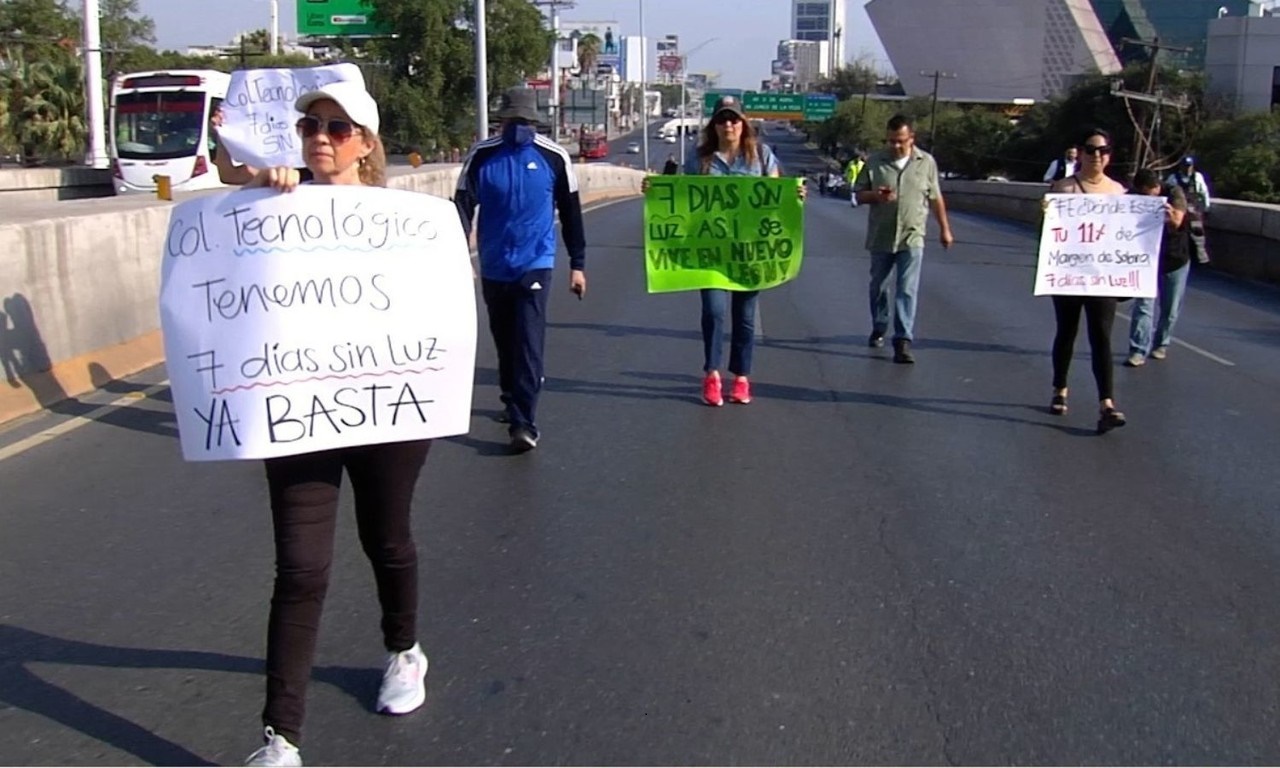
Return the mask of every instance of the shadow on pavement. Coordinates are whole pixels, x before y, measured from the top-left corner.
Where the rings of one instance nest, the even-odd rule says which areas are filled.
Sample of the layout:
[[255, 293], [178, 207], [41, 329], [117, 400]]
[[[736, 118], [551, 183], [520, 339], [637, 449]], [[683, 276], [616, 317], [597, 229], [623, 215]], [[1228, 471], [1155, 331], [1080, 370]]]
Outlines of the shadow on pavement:
[[[15, 389], [26, 388], [43, 410], [63, 416], [82, 417], [101, 407], [70, 395], [52, 371], [53, 364], [30, 302], [23, 294], [16, 293], [3, 299], [0, 315], [0, 363], [7, 386]], [[177, 438], [176, 422], [170, 413], [130, 407], [123, 404], [95, 417], [96, 422], [165, 437]], [[88, 365], [87, 372], [93, 387], [122, 395], [145, 390], [148, 386], [129, 384], [115, 379], [106, 368], [95, 362]]]
[[[5, 624], [0, 624], [0, 702], [43, 717], [130, 754], [146, 763], [160, 765], [213, 765], [209, 761], [127, 719], [84, 700], [72, 693], [42, 679], [27, 667], [33, 663], [41, 663], [122, 669], [182, 669], [263, 675], [264, 663], [261, 659], [198, 651], [181, 651], [109, 646], [55, 637]], [[345, 667], [316, 667], [311, 679], [337, 687], [371, 710], [375, 704], [380, 675], [379, 670]]]
[[[753, 377], [752, 392], [757, 398], [810, 403], [850, 403], [882, 406], [930, 414], [971, 418], [983, 421], [1008, 423], [1046, 428], [1076, 437], [1095, 436], [1094, 430], [1037, 420], [1032, 420], [1003, 415], [962, 410], [956, 406], [999, 408], [1010, 410], [1029, 410], [1047, 415], [1046, 408], [1023, 403], [977, 401], [942, 398], [908, 398], [895, 396], [830, 390], [823, 390], [775, 384]], [[646, 372], [623, 372], [624, 375], [650, 380], [670, 380], [689, 381], [691, 377], [681, 375]], [[691, 387], [681, 387], [679, 392], [692, 392]], [[609, 385], [597, 384], [603, 388]]]

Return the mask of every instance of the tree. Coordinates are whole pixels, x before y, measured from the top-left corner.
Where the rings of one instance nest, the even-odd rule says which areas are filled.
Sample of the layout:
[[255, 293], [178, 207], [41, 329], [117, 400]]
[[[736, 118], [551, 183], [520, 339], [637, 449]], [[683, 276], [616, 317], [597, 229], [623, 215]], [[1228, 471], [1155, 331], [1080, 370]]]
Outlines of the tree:
[[[397, 37], [376, 40], [365, 52], [367, 62], [386, 71], [387, 95], [382, 100], [384, 134], [404, 145], [462, 146], [474, 140], [474, 100], [475, 88], [473, 3], [468, 0], [380, 0], [374, 14], [380, 21], [397, 30]], [[541, 13], [525, 0], [490, 0], [487, 28], [489, 50], [488, 89], [492, 95], [513, 86], [546, 67], [553, 36], [544, 28]]]
[[858, 61], [839, 68], [832, 76], [823, 78], [813, 87], [816, 92], [834, 94], [841, 102], [863, 94], [875, 93], [880, 77], [873, 67], [868, 62]]
[[1001, 114], [982, 107], [972, 107], [964, 110], [954, 109], [940, 110], [936, 129], [937, 137], [931, 150], [942, 170], [971, 179], [982, 179], [1004, 167], [1003, 150], [1014, 129], [1008, 118]]
[[585, 74], [594, 74], [600, 53], [602, 44], [601, 39], [593, 33], [587, 33], [579, 38], [577, 44], [577, 57], [580, 71]]
[[68, 58], [80, 37], [77, 17], [67, 9], [64, 0], [0, 0], [0, 42], [7, 44], [9, 55], [29, 61], [48, 61]]
[[1208, 124], [1198, 138], [1197, 167], [1208, 172], [1213, 183], [1215, 195], [1257, 202], [1280, 203], [1280, 114], [1265, 112], [1245, 115], [1235, 119], [1214, 121]]
[[137, 0], [100, 0], [100, 29], [103, 52], [103, 68], [108, 75], [124, 71], [137, 71], [132, 59], [142, 52], [151, 50], [149, 46], [155, 42], [155, 24], [151, 18], [140, 14]]
[[86, 134], [83, 70], [77, 61], [50, 61], [19, 62], [0, 72], [0, 88], [5, 94], [8, 120], [7, 133], [20, 149], [25, 164], [36, 165], [42, 160], [72, 157], [84, 149]]

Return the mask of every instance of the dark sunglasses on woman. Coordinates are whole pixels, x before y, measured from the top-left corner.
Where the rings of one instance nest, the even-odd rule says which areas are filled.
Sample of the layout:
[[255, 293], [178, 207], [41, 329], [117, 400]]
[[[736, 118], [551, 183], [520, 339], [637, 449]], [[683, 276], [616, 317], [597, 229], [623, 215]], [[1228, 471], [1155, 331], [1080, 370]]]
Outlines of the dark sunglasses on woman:
[[353, 123], [344, 120], [334, 119], [322, 122], [318, 117], [306, 116], [296, 122], [297, 132], [304, 138], [313, 138], [323, 130], [333, 141], [343, 142], [351, 138], [356, 127]]
[[741, 118], [737, 115], [732, 113], [723, 114], [716, 116], [714, 123], [721, 125], [731, 123], [736, 123], [741, 122]]
[[1086, 145], [1081, 147], [1081, 149], [1085, 154], [1094, 155], [1107, 155], [1111, 154], [1112, 150], [1111, 146], [1103, 145], [1094, 146]]

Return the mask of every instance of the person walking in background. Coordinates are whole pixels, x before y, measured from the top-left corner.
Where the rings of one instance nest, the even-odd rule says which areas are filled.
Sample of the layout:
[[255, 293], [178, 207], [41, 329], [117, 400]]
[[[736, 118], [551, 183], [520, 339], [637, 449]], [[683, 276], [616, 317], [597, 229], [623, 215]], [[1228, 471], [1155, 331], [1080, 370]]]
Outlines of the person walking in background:
[[850, 192], [851, 207], [857, 207], [857, 198], [854, 186], [858, 176], [865, 164], [865, 154], [861, 152], [857, 152], [850, 159], [845, 169], [844, 177]]
[[679, 172], [679, 165], [674, 154], [669, 154], [668, 158], [665, 163], [662, 171], [663, 175], [677, 175]]
[[939, 181], [937, 164], [931, 155], [915, 146], [913, 125], [906, 116], [896, 115], [887, 122], [886, 149], [872, 152], [855, 183], [856, 203], [872, 206], [868, 219], [867, 248], [872, 256], [869, 292], [872, 330], [867, 344], [874, 348], [882, 347], [889, 325], [888, 279], [895, 270], [897, 274], [893, 318], [894, 332], [894, 363], [913, 364], [916, 359], [911, 351], [928, 213], [932, 210], [940, 229], [940, 243], [948, 249], [954, 242]]
[[[1188, 205], [1182, 189], [1176, 185], [1162, 185], [1157, 172], [1143, 168], [1134, 176], [1132, 193], [1156, 196], [1163, 194], [1168, 197], [1165, 226], [1159, 254], [1159, 278], [1156, 298], [1135, 298], [1129, 332], [1129, 355], [1125, 363], [1129, 367], [1144, 366], [1148, 353], [1155, 360], [1165, 360], [1172, 337], [1172, 331], [1181, 310], [1190, 269], [1191, 241], [1189, 231]], [[1153, 323], [1153, 315], [1158, 302], [1160, 315], [1158, 324]], [[1153, 344], [1153, 324], [1156, 330]]]
[[[1126, 424], [1126, 416], [1115, 407], [1113, 388], [1113, 362], [1110, 338], [1118, 303], [1117, 298], [1106, 296], [1056, 295], [1052, 298], [1055, 313], [1056, 329], [1052, 352], [1053, 368], [1053, 393], [1049, 411], [1056, 416], [1067, 414], [1068, 376], [1081, 315], [1085, 314], [1088, 337], [1091, 349], [1092, 369], [1098, 393], [1099, 409], [1097, 432], [1101, 434]], [[1124, 186], [1108, 177], [1105, 172], [1113, 152], [1110, 134], [1106, 130], [1094, 128], [1082, 137], [1079, 148], [1083, 155], [1079, 171], [1074, 175], [1055, 182], [1050, 189], [1051, 193], [1078, 194], [1124, 195], [1126, 191]]]
[[1189, 223], [1188, 230], [1198, 263], [1207, 264], [1210, 260], [1206, 239], [1206, 217], [1211, 205], [1211, 198], [1208, 184], [1204, 174], [1196, 169], [1194, 156], [1186, 156], [1167, 180], [1167, 184], [1181, 189], [1186, 197]]
[[1052, 161], [1045, 173], [1043, 179], [1045, 183], [1050, 183], [1067, 178], [1076, 174], [1079, 168], [1077, 147], [1068, 147], [1061, 158]]
[[581, 299], [586, 293], [585, 258], [586, 245], [578, 184], [569, 154], [560, 145], [536, 133], [539, 120], [535, 91], [518, 87], [505, 93], [496, 116], [501, 122], [500, 135], [476, 143], [465, 157], [454, 200], [468, 235], [478, 206], [479, 210], [476, 233], [484, 298], [498, 358], [500, 392], [513, 449], [523, 452], [536, 448], [540, 437], [535, 415], [543, 382], [548, 293], [551, 287], [556, 249], [556, 215], [557, 209], [570, 262], [569, 289]]
[[[429, 439], [344, 448], [270, 459], [265, 462], [275, 538], [276, 574], [268, 625], [266, 670], [267, 690], [263, 718], [265, 745], [251, 754], [246, 764], [262, 766], [299, 766], [306, 689], [310, 678], [333, 555], [337, 510], [343, 471], [349, 475], [355, 493], [355, 511], [362, 548], [372, 564], [382, 616], [383, 641], [389, 656], [375, 707], [379, 713], [398, 715], [414, 711], [424, 703], [428, 661], [417, 640], [418, 570], [410, 517], [413, 492], [431, 445]], [[316, 184], [385, 186], [386, 156], [378, 133], [380, 120], [376, 103], [359, 83], [339, 82], [301, 96], [294, 105], [304, 116], [297, 122], [304, 157]], [[300, 183], [300, 173], [291, 167], [261, 170], [248, 186], [291, 191]]]

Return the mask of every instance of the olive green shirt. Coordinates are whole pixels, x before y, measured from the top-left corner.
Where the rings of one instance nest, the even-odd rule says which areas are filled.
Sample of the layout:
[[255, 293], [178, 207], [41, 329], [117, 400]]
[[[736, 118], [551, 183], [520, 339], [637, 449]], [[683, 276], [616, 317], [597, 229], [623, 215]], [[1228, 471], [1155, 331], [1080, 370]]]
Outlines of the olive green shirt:
[[897, 193], [897, 201], [890, 203], [877, 203], [869, 206], [868, 227], [866, 246], [869, 251], [893, 253], [915, 247], [923, 247], [930, 202], [941, 197], [937, 164], [930, 154], [918, 148], [913, 148], [906, 166], [900, 171], [894, 164], [894, 158], [885, 150], [873, 151], [854, 183], [854, 193], [888, 187]]

